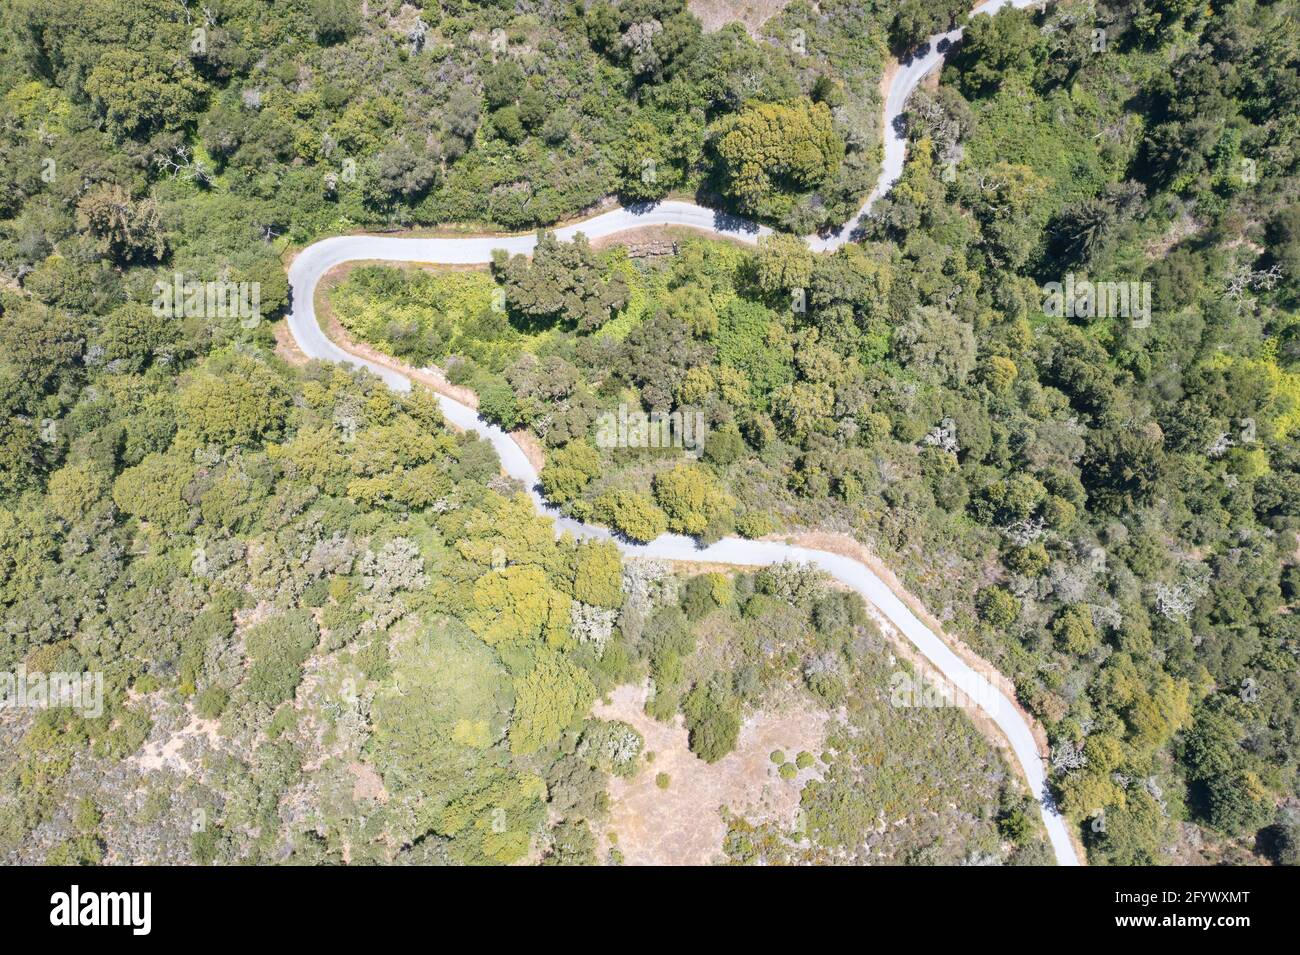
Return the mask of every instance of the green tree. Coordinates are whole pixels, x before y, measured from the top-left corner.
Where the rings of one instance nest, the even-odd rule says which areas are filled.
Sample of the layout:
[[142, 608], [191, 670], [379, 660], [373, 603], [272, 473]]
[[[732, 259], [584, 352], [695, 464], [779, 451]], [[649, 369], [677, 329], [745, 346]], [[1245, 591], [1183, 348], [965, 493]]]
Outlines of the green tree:
[[1230, 775], [1238, 765], [1241, 754], [1242, 727], [1231, 717], [1224, 706], [1211, 702], [1198, 708], [1193, 727], [1183, 742], [1182, 759], [1193, 779], [1209, 780]]
[[950, 30], [967, 12], [970, 6], [963, 0], [903, 0], [890, 27], [891, 49], [900, 54], [909, 51], [931, 36]]
[[709, 763], [716, 762], [735, 748], [741, 724], [740, 706], [733, 693], [721, 680], [716, 679], [705, 683], [698, 683], [684, 699], [682, 708], [688, 725], [690, 749], [699, 757]]
[[485, 418], [501, 426], [504, 430], [513, 431], [524, 422], [516, 395], [508, 383], [493, 379], [480, 387], [478, 391], [479, 403], [479, 413]]
[[999, 585], [981, 589], [977, 598], [977, 605], [981, 618], [992, 627], [1005, 628], [1011, 626], [1018, 618], [1021, 610], [1020, 603], [1009, 591]]
[[561, 243], [551, 231], [540, 232], [531, 262], [523, 255], [508, 256], [502, 249], [493, 253], [493, 273], [505, 289], [507, 303], [511, 309], [529, 318], [572, 323], [579, 331], [592, 331], [600, 327], [627, 304], [629, 292], [625, 277], [616, 270], [606, 278], [585, 235], [579, 232], [571, 243]]
[[353, 0], [311, 0], [311, 21], [320, 44], [327, 46], [343, 42], [360, 32], [361, 25], [359, 5]]
[[157, 356], [170, 350], [177, 341], [177, 326], [175, 320], [165, 315], [160, 315], [144, 303], [128, 303], [116, 309], [106, 317], [100, 341], [105, 361], [123, 370], [138, 371], [145, 367]]
[[143, 54], [125, 49], [109, 49], [100, 59], [86, 80], [85, 91], [105, 118], [110, 132], [120, 139], [141, 136], [157, 129], [175, 129], [190, 119], [206, 91], [206, 85], [194, 71], [188, 59], [159, 50]]
[[1053, 622], [1052, 631], [1059, 645], [1068, 652], [1075, 655], [1085, 655], [1095, 648], [1100, 640], [1087, 609], [1079, 606], [1071, 606], [1064, 609]]
[[1216, 828], [1231, 835], [1238, 835], [1257, 831], [1271, 820], [1274, 810], [1273, 800], [1257, 773], [1245, 770], [1236, 770], [1209, 779], [1207, 785], [1210, 823]]
[[1033, 16], [1030, 11], [1004, 6], [996, 14], [972, 17], [964, 32], [959, 60], [954, 64], [962, 92], [970, 98], [995, 92], [1007, 75], [1026, 72], [1034, 66], [1034, 49], [1039, 40], [1039, 32], [1033, 23]]
[[168, 531], [183, 530], [189, 519], [190, 507], [184, 497], [184, 491], [193, 474], [193, 466], [185, 461], [154, 453], [146, 456], [139, 465], [125, 470], [115, 480], [112, 493], [114, 502], [122, 511], [143, 521], [155, 524]]
[[319, 641], [319, 631], [309, 611], [298, 609], [280, 613], [250, 628], [244, 637], [245, 647], [251, 662], [246, 678], [246, 685], [251, 696], [255, 699], [274, 706], [291, 698], [302, 678], [302, 667]]

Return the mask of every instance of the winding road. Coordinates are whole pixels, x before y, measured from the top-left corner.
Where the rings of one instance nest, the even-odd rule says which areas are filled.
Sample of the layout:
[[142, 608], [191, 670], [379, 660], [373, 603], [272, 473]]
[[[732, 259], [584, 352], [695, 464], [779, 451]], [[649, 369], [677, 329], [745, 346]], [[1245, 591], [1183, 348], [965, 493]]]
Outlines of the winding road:
[[[1065, 821], [1054, 808], [1048, 789], [1043, 759], [1028, 720], [1005, 694], [966, 662], [914, 614], [890, 587], [861, 562], [838, 554], [778, 542], [727, 538], [702, 549], [692, 538], [666, 534], [645, 545], [616, 541], [628, 556], [752, 566], [794, 561], [815, 565], [859, 593], [896, 626], [938, 672], [988, 715], [1003, 733], [1037, 801], [1058, 864], [1080, 864]], [[411, 388], [411, 380], [399, 372], [346, 351], [323, 333], [315, 315], [314, 294], [319, 281], [334, 267], [350, 261], [376, 260], [445, 264], [482, 264], [490, 262], [494, 248], [529, 254], [537, 242], [534, 234], [453, 238], [404, 238], [360, 235], [332, 237], [303, 248], [288, 269], [293, 302], [287, 325], [302, 352], [308, 357], [366, 367], [399, 392]], [[884, 153], [879, 181], [857, 214], [836, 233], [807, 238], [813, 251], [831, 252], [849, 241], [877, 198], [887, 193], [901, 175], [907, 146], [897, 123], [910, 93], [941, 60], [963, 30], [959, 28], [932, 38], [922, 50], [897, 68], [886, 91], [884, 113]], [[649, 226], [680, 226], [752, 244], [772, 230], [689, 202], [665, 201], [654, 205], [616, 209], [555, 231], [561, 239], [570, 239], [580, 231], [593, 240]], [[555, 520], [557, 534], [566, 531], [583, 538], [613, 539], [608, 529], [579, 523], [558, 513], [537, 493], [538, 473], [519, 446], [501, 429], [480, 419], [475, 410], [442, 394], [437, 397], [450, 424], [480, 434], [495, 447], [505, 472], [527, 486], [539, 511]], [[1029, 7], [1042, 0], [992, 0], [976, 7], [976, 13], [991, 12], [1003, 6]]]

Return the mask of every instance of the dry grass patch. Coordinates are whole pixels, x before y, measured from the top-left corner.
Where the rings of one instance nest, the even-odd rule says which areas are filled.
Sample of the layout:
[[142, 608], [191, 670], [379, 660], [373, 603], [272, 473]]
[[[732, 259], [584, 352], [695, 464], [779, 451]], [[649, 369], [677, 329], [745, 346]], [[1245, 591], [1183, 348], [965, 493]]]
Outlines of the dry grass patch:
[[715, 32], [731, 22], [740, 22], [750, 36], [756, 39], [760, 36], [762, 25], [780, 13], [786, 5], [787, 0], [689, 0], [688, 8], [700, 21], [705, 32]]
[[[770, 822], [787, 828], [795, 825], [803, 784], [820, 775], [817, 764], [799, 771], [792, 779], [782, 779], [770, 753], [781, 749], [792, 762], [800, 751], [820, 754], [830, 714], [804, 701], [784, 709], [753, 712], [745, 716], [735, 750], [711, 765], [690, 752], [687, 731], [679, 713], [671, 724], [657, 722], [644, 712], [647, 687], [627, 685], [613, 691], [609, 703], [597, 702], [593, 715], [605, 720], [620, 720], [633, 726], [645, 739], [645, 752], [655, 754], [632, 779], [612, 778], [610, 784], [610, 809], [601, 839], [602, 848], [611, 845], [610, 832], [627, 865], [704, 865], [720, 860], [727, 827], [721, 811], [724, 807], [756, 823]], [[656, 779], [666, 773], [668, 785], [662, 788]]]

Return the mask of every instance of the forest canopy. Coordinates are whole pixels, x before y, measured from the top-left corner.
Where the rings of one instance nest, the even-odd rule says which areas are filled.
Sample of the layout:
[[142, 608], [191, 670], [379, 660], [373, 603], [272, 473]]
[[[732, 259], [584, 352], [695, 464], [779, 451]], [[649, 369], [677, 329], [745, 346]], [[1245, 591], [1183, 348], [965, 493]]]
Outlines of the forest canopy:
[[[821, 751], [771, 763], [775, 780], [798, 780], [807, 836], [731, 818], [723, 851], [729, 860], [1041, 861], [1036, 807], [960, 713], [885, 705], [889, 646], [860, 605], [797, 568], [693, 573], [623, 559], [613, 545], [559, 538], [485, 442], [449, 428], [431, 391], [392, 392], [373, 376], [302, 360], [280, 320], [290, 303], [285, 263], [314, 239], [367, 229], [541, 230], [536, 253], [461, 271], [358, 265], [327, 290], [329, 312], [352, 338], [476, 394], [483, 417], [525, 437], [542, 458], [541, 489], [569, 517], [610, 526], [623, 540], [842, 533], [872, 551], [974, 652], [1003, 674], [1046, 735], [1052, 794], [1095, 864], [1297, 861], [1300, 613], [1300, 22], [1295, 0], [1067, 0], [973, 17], [937, 79], [908, 101], [904, 174], [841, 249], [814, 255], [800, 237], [850, 220], [880, 172], [881, 73], [967, 12], [947, 0], [790, 2], [758, 28], [706, 28], [683, 0], [600, 0], [571, 4], [220, 0], [11, 0], [0, 15], [0, 671], [103, 673], [104, 712], [0, 713], [0, 858], [30, 862], [618, 862], [606, 829], [610, 779], [651, 769], [638, 731], [592, 712], [619, 685], [655, 687], [640, 716], [682, 725], [700, 765], [715, 766], [739, 745], [744, 720], [777, 701], [841, 715]], [[611, 200], [645, 204], [672, 195], [773, 227], [754, 248], [677, 232], [602, 246], [547, 231]], [[698, 446], [604, 446], [596, 437], [603, 415], [699, 415]], [[156, 305], [157, 292], [194, 285], [259, 291], [255, 310]], [[1047, 308], [1048, 288], [1136, 289], [1133, 309]], [[939, 737], [963, 739], [958, 755], [911, 758]], [[956, 808], [936, 802], [940, 771], [959, 783]]]

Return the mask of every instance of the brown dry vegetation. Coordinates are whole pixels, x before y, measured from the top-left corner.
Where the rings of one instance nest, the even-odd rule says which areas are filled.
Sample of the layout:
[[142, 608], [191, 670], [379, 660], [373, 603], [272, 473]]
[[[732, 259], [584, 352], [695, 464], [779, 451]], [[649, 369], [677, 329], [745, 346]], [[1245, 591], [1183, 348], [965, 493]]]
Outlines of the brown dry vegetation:
[[[769, 755], [775, 750], [820, 752], [830, 714], [807, 703], [781, 710], [764, 710], [746, 715], [735, 750], [713, 764], [706, 763], [690, 751], [687, 731], [679, 714], [671, 724], [658, 722], [645, 713], [646, 687], [625, 685], [614, 690], [607, 703], [599, 701], [592, 712], [601, 719], [620, 720], [633, 726], [645, 738], [645, 752], [654, 754], [631, 779], [612, 778], [607, 829], [600, 835], [604, 846], [610, 845], [612, 833], [627, 865], [703, 865], [719, 860], [727, 827], [721, 810], [723, 806], [757, 824], [769, 822], [788, 828], [795, 824], [802, 787], [809, 779], [820, 777], [816, 764], [789, 780], [781, 779]], [[655, 780], [661, 772], [671, 777], [667, 789], [660, 789]]]
[[700, 21], [705, 32], [713, 32], [732, 22], [740, 22], [751, 37], [759, 38], [763, 24], [781, 12], [786, 5], [786, 0], [689, 0], [688, 8]]

